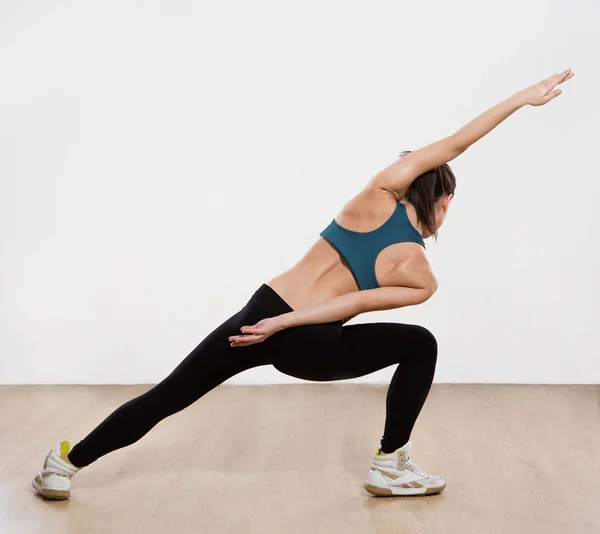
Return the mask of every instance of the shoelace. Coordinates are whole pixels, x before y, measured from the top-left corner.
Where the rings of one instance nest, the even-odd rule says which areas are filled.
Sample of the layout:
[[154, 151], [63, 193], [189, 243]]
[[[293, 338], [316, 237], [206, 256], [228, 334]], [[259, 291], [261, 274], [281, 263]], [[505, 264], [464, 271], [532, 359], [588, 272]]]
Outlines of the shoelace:
[[421, 476], [425, 478], [429, 478], [427, 474], [415, 463], [411, 460], [410, 459], [405, 462], [404, 467]]

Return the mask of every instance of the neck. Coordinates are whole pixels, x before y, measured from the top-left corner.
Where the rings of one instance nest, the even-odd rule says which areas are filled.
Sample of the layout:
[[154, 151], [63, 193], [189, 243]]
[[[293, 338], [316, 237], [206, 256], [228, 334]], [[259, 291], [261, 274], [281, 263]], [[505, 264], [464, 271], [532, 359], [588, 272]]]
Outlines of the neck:
[[432, 235], [421, 223], [417, 223], [416, 209], [414, 207], [411, 203], [404, 199], [403, 198], [402, 202], [407, 208], [407, 214], [412, 225], [420, 233], [424, 240]]

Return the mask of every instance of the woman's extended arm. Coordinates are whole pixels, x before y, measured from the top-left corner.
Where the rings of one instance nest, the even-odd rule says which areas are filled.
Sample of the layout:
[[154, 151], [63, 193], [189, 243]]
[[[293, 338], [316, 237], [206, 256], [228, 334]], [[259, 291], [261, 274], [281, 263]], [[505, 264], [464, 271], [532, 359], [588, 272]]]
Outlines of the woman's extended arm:
[[463, 151], [480, 139], [517, 110], [525, 105], [539, 106], [549, 102], [563, 91], [554, 87], [559, 84], [571, 78], [574, 74], [570, 68], [559, 74], [557, 73], [546, 79], [514, 94], [510, 97], [497, 104], [468, 123], [451, 136], [456, 147]]
[[405, 191], [416, 178], [428, 171], [450, 161], [462, 153], [469, 147], [488, 133], [517, 110], [525, 105], [539, 106], [545, 104], [560, 94], [562, 89], [553, 89], [559, 84], [571, 78], [574, 74], [571, 69], [567, 69], [560, 74], [555, 74], [548, 78], [516, 93], [492, 107], [472, 120], [453, 134], [436, 142], [414, 151], [410, 152], [381, 171], [373, 179], [373, 184], [387, 190]]

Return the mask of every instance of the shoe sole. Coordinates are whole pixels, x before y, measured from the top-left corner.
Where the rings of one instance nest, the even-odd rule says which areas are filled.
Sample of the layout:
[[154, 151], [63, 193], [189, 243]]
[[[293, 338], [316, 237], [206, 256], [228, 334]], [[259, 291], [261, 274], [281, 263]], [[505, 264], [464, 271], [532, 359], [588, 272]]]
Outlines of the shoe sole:
[[34, 478], [31, 483], [34, 489], [35, 489], [43, 495], [48, 498], [55, 499], [66, 499], [70, 497], [70, 490], [57, 490], [55, 489], [43, 488], [39, 483], [38, 484]]
[[402, 496], [425, 495], [438, 493], [445, 489], [446, 485], [445, 482], [442, 486], [436, 487], [411, 488], [389, 487], [384, 487], [376, 486], [367, 482], [365, 482], [363, 486], [366, 491], [374, 495], [381, 496]]

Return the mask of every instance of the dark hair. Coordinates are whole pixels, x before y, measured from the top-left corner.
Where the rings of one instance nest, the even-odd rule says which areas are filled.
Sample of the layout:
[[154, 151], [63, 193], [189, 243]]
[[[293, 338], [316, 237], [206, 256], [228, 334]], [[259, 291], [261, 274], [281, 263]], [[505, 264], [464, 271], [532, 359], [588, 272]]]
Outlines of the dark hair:
[[[421, 175], [414, 180], [409, 187], [404, 197], [409, 202], [415, 207], [418, 221], [422, 223], [437, 240], [437, 229], [435, 223], [435, 203], [444, 196], [449, 194], [453, 195], [456, 187], [456, 179], [447, 162], [426, 172]], [[412, 151], [408, 150], [400, 153], [400, 158]]]

